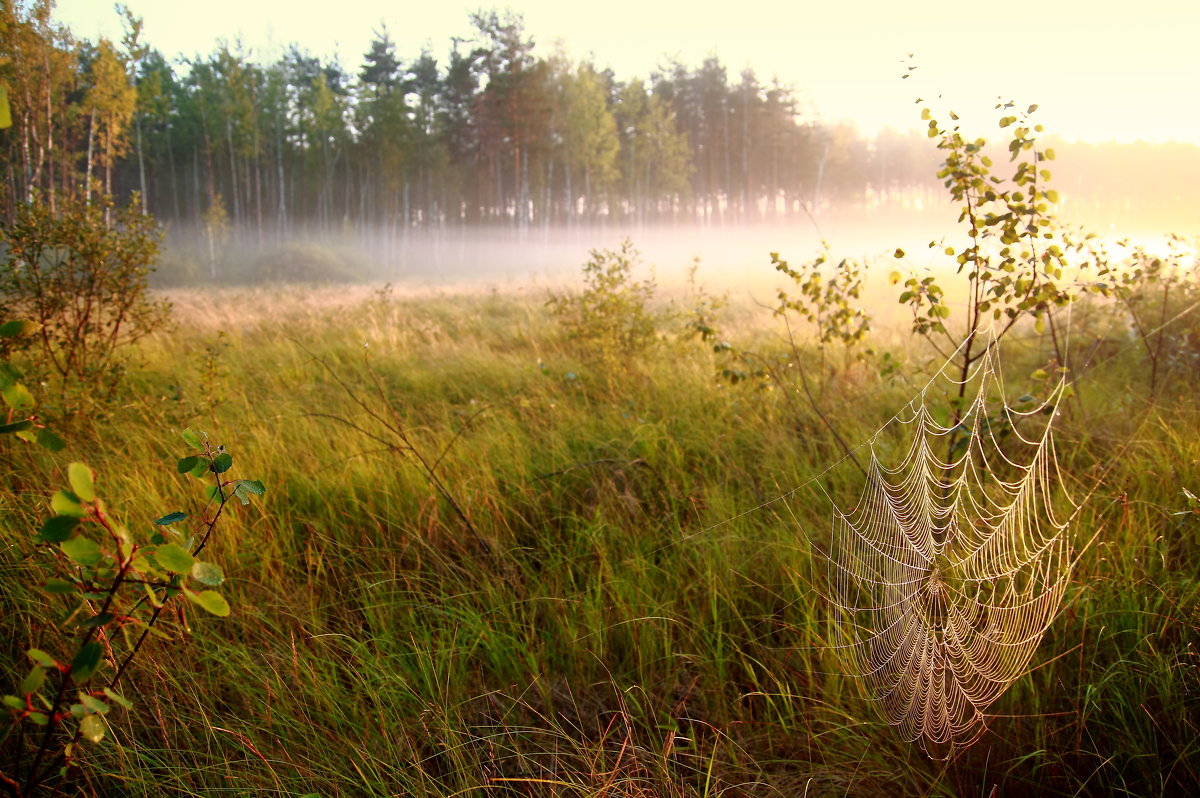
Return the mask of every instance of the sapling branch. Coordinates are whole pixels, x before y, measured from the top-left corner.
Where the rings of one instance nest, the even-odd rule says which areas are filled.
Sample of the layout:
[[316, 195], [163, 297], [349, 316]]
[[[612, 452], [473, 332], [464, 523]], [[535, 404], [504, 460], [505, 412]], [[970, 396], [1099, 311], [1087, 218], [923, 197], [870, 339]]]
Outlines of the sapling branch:
[[[91, 469], [78, 462], [67, 468], [71, 489], [57, 492], [51, 503], [56, 515], [44, 524], [40, 537], [47, 544], [57, 544], [70, 578], [47, 581], [48, 591], [74, 593], [79, 601], [65, 621], [86, 626], [69, 662], [55, 660], [43, 652], [30, 649], [36, 680], [23, 685], [25, 707], [8, 702], [17, 726], [15, 755], [11, 773], [1, 773], [0, 788], [15, 796], [29, 796], [44, 789], [71, 762], [83, 737], [97, 743], [105, 734], [103, 717], [114, 702], [128, 708], [131, 703], [114, 692], [171, 600], [181, 592], [209, 612], [221, 616], [229, 614], [228, 602], [216, 591], [190, 589], [184, 582], [190, 578], [203, 585], [219, 585], [224, 578], [219, 567], [195, 559], [207, 544], [231, 497], [263, 493], [261, 482], [226, 478], [233, 459], [221, 447], [215, 449], [189, 429], [183, 438], [201, 453], [180, 460], [179, 472], [201, 477], [208, 472], [214, 481], [209, 500], [219, 503], [215, 511], [201, 523], [203, 533], [199, 541], [183, 547], [158, 531], [149, 539], [153, 546], [147, 553], [109, 516], [102, 501], [95, 494]], [[110, 630], [131, 625], [141, 626], [141, 633], [123, 654]], [[88, 689], [89, 684], [101, 662], [110, 662], [117, 668], [103, 689]], [[37, 694], [47, 671], [55, 671], [59, 679], [50, 701]], [[26, 751], [25, 726], [33, 722], [45, 727]], [[103, 531], [101, 544], [84, 533], [71, 533], [80, 523]], [[156, 524], [166, 526], [188, 517], [176, 511], [157, 519]], [[128, 601], [125, 588], [136, 584], [145, 594]], [[62, 726], [74, 716], [80, 721], [72, 733], [64, 735]], [[79, 687], [80, 703], [67, 707], [69, 692]], [[137, 612], [149, 601], [155, 606], [144, 621]]]
[[[73, 664], [62, 674], [59, 686], [42, 739], [30, 769], [29, 781], [26, 783], [25, 792], [30, 794], [44, 776], [38, 776], [38, 769], [49, 748], [55, 730], [61, 718], [58, 711], [72, 682]], [[130, 565], [131, 559], [120, 563], [112, 583], [106, 592], [105, 600], [96, 616], [102, 616], [108, 614], [119, 591]], [[88, 508], [91, 514], [91, 520], [99, 524], [115, 539], [119, 539], [117, 533], [105, 514], [93, 501]], [[77, 650], [82, 650], [95, 640], [102, 627], [98, 625], [89, 626]]]

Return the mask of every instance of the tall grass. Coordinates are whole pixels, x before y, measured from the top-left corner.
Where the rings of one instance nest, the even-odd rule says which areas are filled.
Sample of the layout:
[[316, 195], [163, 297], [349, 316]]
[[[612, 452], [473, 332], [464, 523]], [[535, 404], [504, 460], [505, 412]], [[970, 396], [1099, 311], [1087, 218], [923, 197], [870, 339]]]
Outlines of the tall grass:
[[[988, 735], [950, 762], [933, 761], [886, 726], [839, 666], [822, 591], [831, 496], [855, 496], [858, 478], [821, 420], [778, 389], [721, 382], [711, 349], [670, 328], [655, 347], [607, 374], [561, 334], [539, 297], [483, 292], [404, 297], [349, 289], [176, 293], [177, 331], [143, 341], [123, 400], [62, 430], [71, 442], [63, 457], [7, 446], [0, 504], [0, 628], [11, 644], [1, 663], [6, 684], [20, 680], [24, 648], [55, 648], [54, 608], [34, 587], [46, 572], [29, 544], [67, 459], [87, 459], [103, 477], [102, 490], [127, 523], [145, 526], [162, 507], [183, 504], [191, 487], [171, 473], [178, 429], [191, 425], [237, 447], [240, 467], [269, 486], [261, 508], [234, 517], [209, 549], [226, 572], [233, 617], [186, 617], [144, 654], [130, 678], [136, 710], [112, 718], [112, 738], [86, 751], [72, 783], [84, 793], [115, 795], [946, 795], [1181, 795], [1200, 790], [1200, 552], [1200, 516], [1189, 512], [1182, 487], [1200, 493], [1200, 438], [1193, 375], [1180, 373], [1154, 396], [1147, 395], [1134, 346], [1090, 370], [1059, 432], [1059, 448], [1075, 494], [1093, 494], [1075, 524], [1080, 542], [1099, 532], [1030, 671], [995, 705]], [[926, 379], [924, 358], [906, 337], [882, 338], [905, 365], [885, 378], [868, 361], [839, 364], [820, 401], [846, 440], [865, 441]], [[764, 351], [785, 344], [769, 313], [733, 307], [723, 321], [725, 332]], [[1041, 364], [1036, 340], [1013, 347], [1008, 374]], [[427, 458], [462, 517], [406, 447]], [[220, 369], [204, 365], [221, 332]]]

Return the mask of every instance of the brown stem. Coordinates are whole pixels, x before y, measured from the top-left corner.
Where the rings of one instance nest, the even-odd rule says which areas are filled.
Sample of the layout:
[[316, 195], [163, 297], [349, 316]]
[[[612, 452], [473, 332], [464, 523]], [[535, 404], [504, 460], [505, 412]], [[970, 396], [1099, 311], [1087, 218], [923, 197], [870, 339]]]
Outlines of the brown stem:
[[[24, 790], [29, 795], [43, 779], [37, 774], [42, 761], [49, 748], [49, 744], [58, 723], [58, 710], [72, 681], [73, 665], [63, 674], [57, 694], [50, 711], [46, 728], [30, 771]], [[129, 566], [128, 562], [122, 564], [107, 592], [107, 596], [97, 615], [102, 615], [108, 612], [124, 578]], [[77, 650], [81, 650], [92, 642], [99, 631], [100, 626], [93, 626], [88, 630]], [[112, 535], [113, 529], [102, 513], [97, 513], [96, 520]]]

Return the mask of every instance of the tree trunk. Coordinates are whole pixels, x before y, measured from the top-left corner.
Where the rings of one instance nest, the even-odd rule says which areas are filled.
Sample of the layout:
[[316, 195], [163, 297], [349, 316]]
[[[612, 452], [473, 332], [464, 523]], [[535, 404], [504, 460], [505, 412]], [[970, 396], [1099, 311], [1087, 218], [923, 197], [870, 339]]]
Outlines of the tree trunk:
[[407, 238], [407, 233], [410, 223], [410, 186], [408, 180], [405, 180], [403, 184], [402, 207], [403, 236]]
[[817, 167], [817, 171], [812, 194], [813, 213], [817, 213], [817, 205], [820, 199], [826, 162], [829, 151], [829, 141], [825, 140], [821, 155], [818, 160]]
[[264, 230], [262, 200], [262, 183], [261, 152], [259, 144], [259, 137], [258, 126], [255, 125], [255, 145], [254, 166], [255, 188], [255, 207], [258, 244], [260, 251], [264, 245]]
[[514, 211], [514, 221], [519, 228], [521, 225], [521, 205], [523, 184], [521, 175], [522, 159], [521, 147], [518, 143], [514, 148], [514, 171], [513, 169], [515, 202]]
[[590, 168], [584, 167], [584, 204], [585, 219], [590, 222], [594, 220], [593, 206], [590, 185]]
[[230, 191], [232, 195], [233, 219], [235, 226], [241, 221], [240, 195], [237, 175], [235, 151], [233, 145], [231, 126], [231, 120], [226, 116], [225, 124], [226, 140], [228, 151], [231, 182]]
[[148, 215], [147, 204], [147, 195], [142, 136], [140, 121], [140, 114], [135, 120], [135, 127], [140, 189], [140, 197], [141, 211], [142, 215]]
[[49, 209], [52, 215], [55, 213], [55, 205], [56, 201], [54, 189], [54, 125], [53, 108], [48, 51], [43, 50], [43, 67], [45, 78], [46, 133], [46, 146], [49, 158], [48, 179], [47, 184], [50, 189], [48, 199]]
[[519, 196], [520, 200], [520, 229], [523, 231], [528, 228], [530, 220], [530, 193], [528, 167], [528, 158], [526, 155], [521, 162], [521, 176]]
[[170, 133], [169, 125], [166, 130], [166, 145], [168, 161], [172, 187], [172, 192], [174, 216], [174, 220], [178, 224], [181, 220], [179, 189], [175, 161], [173, 154], [173, 148]]
[[[105, 194], [106, 198], [112, 198], [112, 183], [111, 179], [113, 162], [113, 134], [111, 128], [106, 129], [105, 144]], [[111, 214], [112, 210], [111, 206], [105, 206], [105, 227], [111, 227]]]
[[277, 126], [277, 141], [276, 160], [278, 184], [278, 217], [279, 233], [281, 237], [287, 227], [287, 212], [285, 172], [283, 162], [283, 138], [281, 129]]
[[192, 204], [190, 217], [193, 224], [198, 223], [202, 212], [200, 167], [199, 164], [199, 149], [192, 147], [193, 160], [192, 169]]
[[88, 142], [86, 158], [85, 199], [85, 205], [90, 205], [92, 189], [93, 156], [94, 146], [95, 110], [90, 113], [88, 133]]
[[23, 113], [22, 122], [22, 156], [24, 183], [23, 201], [28, 202], [32, 200], [33, 178], [30, 150], [30, 115], [27, 110]]
[[112, 183], [111, 179], [113, 162], [113, 136], [111, 130], [106, 130], [105, 143], [105, 195], [111, 197], [112, 193]]
[[544, 191], [543, 228], [548, 230], [551, 223], [553, 214], [552, 210], [553, 202], [553, 184], [554, 158], [547, 158], [545, 187]]

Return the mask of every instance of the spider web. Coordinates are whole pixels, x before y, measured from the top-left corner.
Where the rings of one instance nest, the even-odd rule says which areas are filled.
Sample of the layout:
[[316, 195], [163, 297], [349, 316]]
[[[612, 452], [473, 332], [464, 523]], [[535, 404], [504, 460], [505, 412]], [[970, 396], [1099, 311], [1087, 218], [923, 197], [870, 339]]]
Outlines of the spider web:
[[[835, 504], [829, 578], [834, 604], [836, 637], [855, 675], [891, 725], [932, 754], [970, 745], [985, 731], [985, 710], [1023, 673], [1060, 603], [1073, 566], [1068, 524], [1075, 506], [1063, 489], [1051, 431], [1062, 382], [1044, 403], [1023, 396], [1016, 409], [1004, 401], [1004, 387], [992, 347], [968, 377], [961, 412], [945, 426], [936, 420], [926, 390], [896, 417], [909, 443], [882, 440], [883, 429], [869, 443], [870, 458], [863, 492], [854, 508], [844, 513]], [[895, 466], [884, 465], [889, 450], [903, 452]]]

